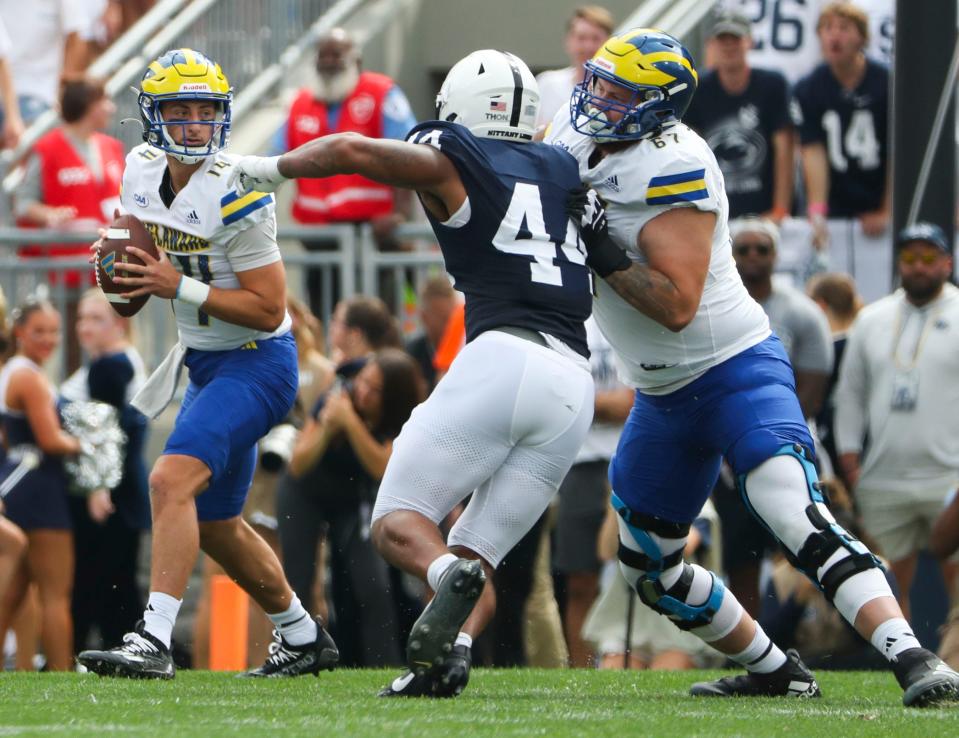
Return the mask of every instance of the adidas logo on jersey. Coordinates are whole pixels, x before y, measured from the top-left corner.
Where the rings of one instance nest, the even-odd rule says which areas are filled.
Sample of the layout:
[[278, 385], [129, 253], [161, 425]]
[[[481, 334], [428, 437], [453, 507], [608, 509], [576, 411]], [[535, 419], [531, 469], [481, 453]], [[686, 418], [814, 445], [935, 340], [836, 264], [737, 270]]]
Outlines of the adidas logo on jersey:
[[196, 225], [200, 225], [200, 220], [198, 215], [195, 209], [192, 209], [189, 213], [186, 218], [187, 223]]
[[616, 175], [612, 175], [602, 182], [602, 185], [609, 188], [616, 192], [620, 192], [620, 186], [618, 182], [618, 178]]

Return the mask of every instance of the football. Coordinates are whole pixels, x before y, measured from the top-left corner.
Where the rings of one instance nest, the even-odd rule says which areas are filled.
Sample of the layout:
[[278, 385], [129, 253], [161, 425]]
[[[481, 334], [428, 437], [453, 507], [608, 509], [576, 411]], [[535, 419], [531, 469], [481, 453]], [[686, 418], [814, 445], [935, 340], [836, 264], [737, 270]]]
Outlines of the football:
[[137, 313], [148, 300], [149, 295], [129, 299], [121, 297], [121, 293], [133, 291], [135, 287], [119, 285], [113, 281], [114, 277], [136, 276], [123, 269], [123, 264], [130, 263], [143, 265], [143, 261], [137, 256], [126, 251], [126, 246], [136, 246], [158, 259], [159, 255], [151, 234], [140, 220], [132, 215], [127, 214], [118, 216], [109, 227], [106, 234], [100, 241], [96, 252], [95, 267], [96, 281], [115, 311], [121, 316], [129, 317]]

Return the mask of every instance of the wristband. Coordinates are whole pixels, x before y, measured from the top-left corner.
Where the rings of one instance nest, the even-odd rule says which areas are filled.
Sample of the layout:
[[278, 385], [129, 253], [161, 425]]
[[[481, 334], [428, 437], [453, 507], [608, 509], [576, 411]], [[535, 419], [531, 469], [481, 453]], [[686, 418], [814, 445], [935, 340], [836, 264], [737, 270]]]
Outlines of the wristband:
[[286, 179], [279, 171], [279, 164], [280, 156], [274, 156], [272, 157], [265, 157], [257, 161], [256, 172], [256, 177], [272, 182], [280, 182]]
[[174, 299], [200, 308], [207, 301], [211, 288], [211, 286], [193, 278], [182, 275]]
[[819, 216], [820, 217], [825, 217], [828, 213], [828, 205], [824, 202], [816, 202], [814, 203], [810, 203], [807, 207], [807, 214], [811, 217]]
[[624, 250], [617, 245], [607, 236], [591, 247], [587, 246], [586, 262], [601, 278], [605, 278], [614, 272], [626, 270], [631, 267], [632, 261]]

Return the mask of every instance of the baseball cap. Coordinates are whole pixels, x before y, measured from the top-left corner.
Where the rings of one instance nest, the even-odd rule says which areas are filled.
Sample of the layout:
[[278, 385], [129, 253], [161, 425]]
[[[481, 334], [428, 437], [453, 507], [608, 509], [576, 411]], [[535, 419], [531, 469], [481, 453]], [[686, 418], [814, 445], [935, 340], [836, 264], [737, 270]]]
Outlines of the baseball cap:
[[949, 249], [944, 231], [941, 227], [929, 222], [918, 222], [911, 225], [904, 227], [899, 233], [896, 240], [896, 246], [901, 247], [906, 243], [912, 241], [923, 241], [937, 248], [945, 253], [949, 253]]
[[709, 33], [709, 37], [714, 37], [724, 34], [728, 34], [740, 37], [746, 37], [751, 35], [751, 24], [748, 18], [741, 14], [733, 11], [721, 11], [716, 16]]

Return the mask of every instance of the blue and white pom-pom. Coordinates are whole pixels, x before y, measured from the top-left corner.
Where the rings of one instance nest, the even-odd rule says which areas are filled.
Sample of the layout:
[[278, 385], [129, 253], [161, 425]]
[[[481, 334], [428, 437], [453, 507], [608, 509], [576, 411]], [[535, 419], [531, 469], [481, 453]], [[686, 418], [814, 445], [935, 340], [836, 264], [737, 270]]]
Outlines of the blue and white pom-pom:
[[74, 490], [85, 495], [97, 489], [111, 489], [117, 486], [122, 478], [124, 450], [127, 438], [119, 425], [118, 414], [115, 408], [105, 403], [93, 401], [75, 401], [64, 404], [61, 409], [61, 416], [64, 429], [80, 441], [81, 451], [77, 456], [66, 458], [64, 465]]

